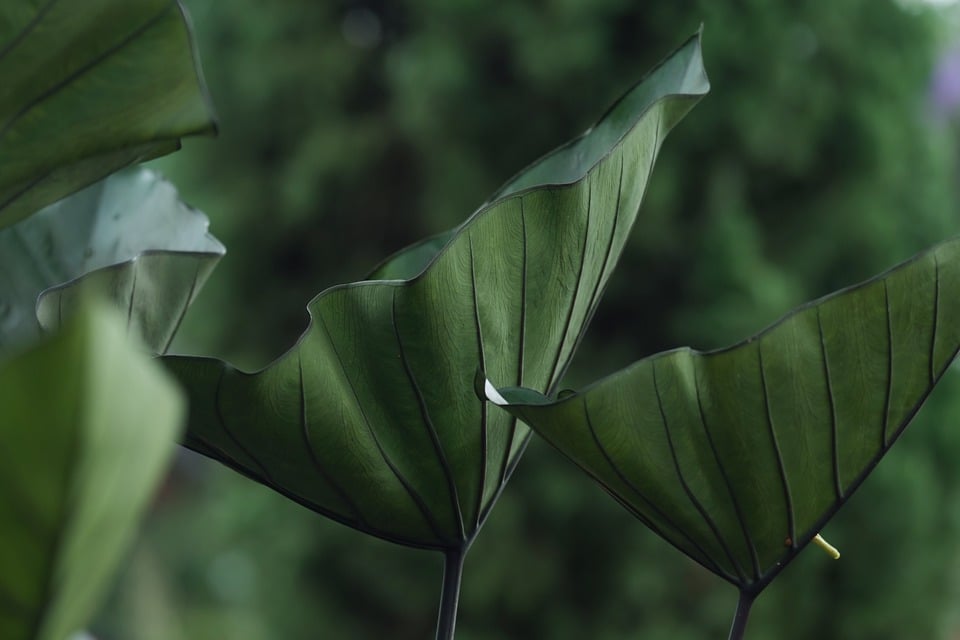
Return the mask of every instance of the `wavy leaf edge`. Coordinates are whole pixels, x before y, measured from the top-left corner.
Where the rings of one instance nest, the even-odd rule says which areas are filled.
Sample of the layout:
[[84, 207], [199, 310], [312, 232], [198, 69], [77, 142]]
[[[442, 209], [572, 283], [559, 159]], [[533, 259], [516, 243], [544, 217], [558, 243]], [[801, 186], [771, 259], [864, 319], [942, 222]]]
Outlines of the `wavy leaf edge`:
[[[888, 277], [900, 270], [913, 264], [934, 253], [943, 247], [960, 242], [959, 235], [931, 246], [871, 277], [831, 292], [793, 308], [748, 337], [729, 345], [712, 349], [700, 349], [688, 346], [682, 346], [661, 351], [644, 357], [577, 390], [564, 389], [557, 392], [553, 398], [531, 389], [523, 387], [500, 387], [486, 377], [481, 369], [477, 371], [478, 381], [477, 392], [481, 399], [489, 401], [498, 406], [536, 406], [573, 401], [609, 381], [624, 375], [637, 366], [679, 353], [689, 353], [696, 356], [707, 357], [722, 354], [734, 350], [758, 340], [798, 314], [831, 300], [865, 288]], [[521, 394], [529, 399], [529, 402], [518, 403], [508, 401], [502, 396], [503, 392], [510, 394]], [[490, 397], [487, 393], [492, 393], [495, 397]]]
[[[560, 158], [569, 162], [565, 165], [548, 167], [547, 174], [576, 175], [575, 179], [565, 182], [532, 182], [528, 187], [488, 201], [451, 232], [451, 237], [419, 271], [407, 279], [362, 280], [332, 286], [317, 294], [307, 305], [309, 320], [305, 329], [291, 346], [267, 364], [252, 371], [244, 371], [219, 358], [203, 356], [164, 356], [174, 369], [183, 366], [209, 367], [206, 382], [210, 395], [210, 411], [220, 413], [223, 382], [229, 376], [238, 375], [244, 378], [256, 378], [301, 357], [300, 350], [315, 332], [325, 330], [319, 311], [322, 301], [336, 294], [364, 287], [386, 285], [383, 290], [396, 292], [421, 282], [449, 249], [471, 229], [483, 216], [506, 212], [504, 204], [528, 196], [531, 192], [550, 193], [579, 188], [623, 146], [623, 142], [648, 121], [650, 111], [676, 101], [683, 105], [671, 118], [658, 125], [650, 165], [666, 134], [686, 111], [710, 89], [703, 65], [698, 31], [627, 90], [587, 132], [546, 155], [533, 165], [543, 162], [582, 140], [604, 122], [604, 118], [627, 99], [633, 98], [621, 121], [611, 121], [608, 128], [600, 134], [611, 132], [593, 147], [590, 165], [581, 156]], [[223, 435], [227, 446], [212, 442], [188, 429], [184, 442], [186, 446], [223, 463], [229, 467], [311, 510], [375, 537], [416, 548], [449, 551], [453, 543], [440, 540], [427, 542], [393, 533], [386, 529], [366, 526], [332, 509], [324, 507], [271, 479], [270, 474], [228, 428]], [[519, 459], [524, 446], [508, 451], [507, 478]], [[663, 84], [651, 83], [647, 91], [638, 93], [638, 88], [660, 71]], [[481, 526], [477, 525], [466, 539], [456, 541], [455, 546], [466, 549]], [[420, 248], [445, 235], [440, 233], [414, 244], [412, 248]], [[506, 484], [506, 479], [490, 499], [491, 506]], [[484, 507], [479, 514], [481, 524], [490, 510]], [[472, 376], [474, 362], [464, 371], [467, 378]], [[529, 432], [522, 445], [529, 441]]]
[[[226, 255], [227, 250], [223, 243], [210, 232], [210, 221], [208, 216], [200, 210], [180, 200], [182, 205], [201, 221], [204, 230], [203, 239], [210, 249], [204, 250], [192, 250], [153, 248], [140, 250], [130, 257], [116, 261], [110, 264], [87, 271], [79, 275], [52, 286], [47, 287], [38, 293], [37, 300], [37, 309], [41, 303], [43, 298], [52, 293], [73, 287], [95, 274], [121, 269], [134, 263], [143, 257], [168, 255], [187, 256], [219, 260]], [[175, 187], [160, 172], [144, 169], [145, 172], [153, 175], [160, 181]]]
[[[433, 243], [438, 245], [432, 258], [421, 267], [418, 274], [425, 272], [446, 248], [453, 241], [478, 217], [492, 209], [498, 204], [533, 191], [555, 187], [568, 187], [586, 180], [593, 171], [620, 146], [622, 142], [633, 130], [646, 113], [660, 102], [670, 98], [701, 97], [709, 91], [710, 83], [703, 66], [701, 51], [703, 28], [702, 23], [698, 30], [679, 46], [665, 56], [627, 89], [611, 104], [594, 123], [581, 133], [542, 155], [512, 175], [463, 222], [451, 229], [430, 235], [400, 249], [389, 255], [371, 269], [365, 279], [354, 283], [345, 283], [331, 288], [360, 284], [368, 280], [388, 281], [393, 279], [377, 276], [381, 272], [387, 270], [391, 263], [410, 252], [421, 250]], [[632, 124], [608, 146], [607, 150], [602, 154], [574, 180], [538, 183], [516, 191], [509, 191], [510, 186], [539, 166], [583, 141], [641, 85], [658, 72], [679, 52], [696, 42], [695, 59], [699, 72], [700, 90], [695, 92], [661, 94], [635, 115]], [[417, 275], [410, 278], [396, 280], [413, 281]]]
[[[107, 186], [108, 181], [143, 182], [150, 189], [165, 189], [171, 205], [160, 215], [150, 212], [148, 231], [160, 233], [160, 237], [144, 242], [149, 247], [128, 251], [120, 251], [118, 255], [108, 257], [101, 266], [83, 269], [76, 265], [75, 275], [50, 284], [35, 289], [32, 317], [36, 327], [43, 333], [54, 331], [63, 321], [63, 311], [58, 309], [54, 323], [45, 318], [42, 308], [49, 298], [83, 286], [88, 281], [95, 281], [112, 272], [121, 272], [134, 266], [143, 259], [158, 256], [167, 256], [197, 261], [197, 279], [190, 286], [185, 307], [179, 317], [181, 322], [207, 276], [200, 273], [209, 273], [226, 253], [226, 248], [210, 231], [210, 221], [206, 214], [183, 201], [175, 185], [156, 170], [139, 167], [120, 171], [61, 200], [46, 207], [14, 227], [0, 229], [0, 235], [20, 233], [26, 226], [56, 227], [62, 218], [75, 216], [78, 212], [70, 206], [59, 208], [61, 204], [87, 190], [100, 188], [96, 203], [96, 220], [101, 219], [104, 193], [112, 186]], [[189, 228], [192, 233], [179, 236], [173, 231], [164, 231], [164, 222], [179, 220], [176, 229]], [[119, 242], [130, 234], [132, 230], [119, 226], [120, 232], [113, 241]], [[133, 215], [142, 220], [146, 214], [138, 210]], [[195, 249], [177, 248], [177, 245], [195, 245]], [[171, 342], [179, 325], [178, 321], [167, 343]], [[92, 229], [99, 223], [92, 221]], [[164, 244], [172, 245], [167, 249]]]
[[[696, 357], [707, 358], [728, 353], [757, 341], [798, 315], [832, 300], [854, 293], [878, 283], [950, 246], [960, 245], [960, 235], [931, 246], [871, 277], [821, 296], [795, 307], [751, 336], [727, 346], [714, 349], [704, 350], [684, 346], [662, 351], [640, 359], [577, 390], [564, 389], [548, 396], [530, 388], [513, 386], [499, 387], [479, 368], [476, 373], [475, 390], [479, 398], [507, 410], [517, 410], [520, 414], [524, 408], [551, 406], [557, 407], [584, 400], [589, 393], [621, 378], [626, 378], [635, 370], [649, 364], [653, 366], [656, 361], [683, 353]], [[842, 490], [842, 497], [829, 507], [808, 529], [791, 541], [777, 562], [754, 579], [740, 580], [731, 575], [724, 575], [690, 554], [665, 536], [659, 536], [666, 542], [709, 571], [731, 583], [740, 590], [741, 596], [750, 602], [771, 583], [802, 550], [817, 538], [823, 528], [849, 500], [909, 426], [942, 378], [953, 366], [960, 351], [960, 343], [947, 359], [943, 370], [931, 376], [929, 387], [890, 434], [885, 443], [863, 468], [848, 483]], [[590, 471], [582, 469], [618, 502], [626, 506], [604, 482]], [[515, 414], [536, 433], [537, 429], [520, 415]], [[580, 466], [564, 451], [556, 449], [574, 464]]]
[[[452, 229], [430, 235], [407, 246], [390, 255], [371, 270], [370, 276], [364, 279], [330, 286], [311, 298], [306, 307], [309, 319], [305, 329], [293, 344], [281, 354], [262, 367], [244, 373], [256, 375], [269, 369], [297, 349], [309, 333], [315, 321], [311, 309], [324, 298], [340, 290], [370, 286], [384, 286], [405, 287], [413, 285], [426, 274], [448, 248], [482, 217], [495, 211], [502, 204], [534, 192], [569, 188], [585, 181], [621, 144], [650, 110], [662, 102], [677, 98], [700, 98], [711, 88], [702, 65], [700, 44], [703, 28], [699, 30], [661, 60], [620, 96], [593, 125], [576, 137], [548, 152], [510, 178], [483, 204], [464, 221]], [[663, 68], [674, 56], [692, 43], [696, 44], [695, 59], [700, 69], [701, 90], [696, 92], [676, 92], [660, 94], [635, 115], [631, 124], [594, 163], [575, 180], [564, 182], [554, 182], [532, 185], [523, 189], [500, 196], [517, 178], [550, 158], [582, 141], [635, 89]], [[417, 250], [445, 236], [449, 235], [429, 261], [414, 276], [404, 279], [376, 279], [375, 274], [388, 266], [390, 262], [411, 250]], [[197, 356], [196, 358], [224, 362], [218, 358]]]

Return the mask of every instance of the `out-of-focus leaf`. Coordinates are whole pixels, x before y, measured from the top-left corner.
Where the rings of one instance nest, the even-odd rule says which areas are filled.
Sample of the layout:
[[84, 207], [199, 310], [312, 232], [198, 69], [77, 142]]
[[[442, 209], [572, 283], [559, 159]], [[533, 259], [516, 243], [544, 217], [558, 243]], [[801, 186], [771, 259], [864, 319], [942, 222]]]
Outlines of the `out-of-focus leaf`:
[[678, 549], [752, 598], [770, 583], [852, 495], [906, 427], [960, 350], [960, 238], [936, 246], [874, 279], [800, 307], [758, 335], [728, 349], [704, 353], [685, 348], [646, 358], [582, 391], [553, 400], [533, 389], [486, 387], [486, 396], [523, 421], [593, 477], [623, 506]]
[[175, 0], [86, 0], [82, 2], [6, 0], [0, 4], [0, 229], [122, 167], [176, 150], [182, 136], [214, 132], [216, 127], [183, 9]]
[[507, 191], [463, 224], [423, 271], [413, 279], [354, 283], [328, 290], [310, 302], [311, 324], [296, 345], [265, 370], [249, 375], [215, 359], [165, 358], [165, 362], [189, 390], [191, 415], [185, 444], [230, 466], [318, 512], [373, 535], [416, 547], [462, 551], [468, 547], [518, 460], [530, 433], [502, 411], [489, 411], [473, 392], [473, 379], [478, 363], [497, 376], [539, 389], [551, 390], [563, 373], [627, 239], [663, 137], [708, 89], [700, 55], [699, 38], [695, 36], [620, 100], [590, 132], [539, 161]]
[[173, 451], [184, 411], [182, 396], [155, 362], [128, 343], [120, 314], [86, 309], [59, 335], [0, 365], [0, 541], [0, 636], [7, 640], [61, 640], [84, 626], [96, 608]]
[[117, 304], [126, 314], [130, 325], [141, 334], [150, 349], [161, 354], [169, 345], [191, 301], [226, 250], [209, 234], [206, 216], [180, 202], [174, 187], [151, 170], [137, 169], [116, 174], [53, 205], [17, 225], [0, 230], [0, 354], [39, 337], [42, 327], [54, 330], [83, 296], [92, 292]]

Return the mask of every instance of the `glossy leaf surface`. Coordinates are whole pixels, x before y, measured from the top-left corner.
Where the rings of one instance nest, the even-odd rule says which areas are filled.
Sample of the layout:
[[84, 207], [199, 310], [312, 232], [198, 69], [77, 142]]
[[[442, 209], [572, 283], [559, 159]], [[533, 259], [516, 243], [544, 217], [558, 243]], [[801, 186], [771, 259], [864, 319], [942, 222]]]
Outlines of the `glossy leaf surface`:
[[226, 250], [209, 234], [206, 216], [180, 202], [175, 188], [152, 170], [136, 169], [114, 175], [48, 207], [20, 224], [0, 230], [0, 355], [39, 337], [42, 327], [53, 331], [87, 293], [112, 301], [124, 311], [132, 329], [138, 332], [153, 352], [162, 353], [170, 343], [191, 301]]
[[85, 0], [81, 2], [18, 0], [0, 2], [0, 229], [122, 167], [176, 150], [181, 137], [216, 130], [183, 9], [175, 0]]
[[102, 597], [176, 444], [184, 409], [181, 394], [153, 359], [129, 345], [121, 315], [84, 312], [59, 335], [0, 365], [0, 541], [0, 636], [6, 640], [62, 640], [85, 626]]
[[797, 309], [761, 333], [732, 348], [704, 353], [685, 348], [644, 359], [582, 391], [553, 400], [532, 389], [486, 387], [487, 396], [521, 419], [594, 478], [630, 512], [687, 555], [748, 593], [758, 593], [805, 546], [859, 485], [895, 441], [953, 361], [960, 346], [960, 238], [939, 245], [880, 276]]
[[695, 36], [615, 105], [592, 131], [543, 159], [461, 226], [433, 257], [400, 264], [395, 273], [409, 274], [427, 266], [413, 279], [360, 282], [330, 289], [310, 302], [311, 325], [294, 347], [265, 370], [249, 375], [217, 360], [169, 357], [164, 360], [187, 388], [192, 402], [186, 445], [221, 461], [310, 508], [373, 535], [412, 546], [448, 550], [468, 546], [518, 460], [529, 434], [504, 412], [489, 410], [472, 391], [477, 364], [503, 378], [546, 391], [558, 382], [621, 251], [633, 223], [659, 146], [665, 134], [708, 88]]

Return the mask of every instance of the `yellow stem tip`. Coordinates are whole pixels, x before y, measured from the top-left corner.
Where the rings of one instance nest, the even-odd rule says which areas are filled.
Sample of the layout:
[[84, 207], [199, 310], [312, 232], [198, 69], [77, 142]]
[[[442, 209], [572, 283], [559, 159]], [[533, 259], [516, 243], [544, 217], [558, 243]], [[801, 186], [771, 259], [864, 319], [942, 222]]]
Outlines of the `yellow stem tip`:
[[819, 534], [814, 537], [813, 541], [825, 551], [832, 559], [836, 560], [840, 558], [840, 552], [835, 547], [831, 545]]

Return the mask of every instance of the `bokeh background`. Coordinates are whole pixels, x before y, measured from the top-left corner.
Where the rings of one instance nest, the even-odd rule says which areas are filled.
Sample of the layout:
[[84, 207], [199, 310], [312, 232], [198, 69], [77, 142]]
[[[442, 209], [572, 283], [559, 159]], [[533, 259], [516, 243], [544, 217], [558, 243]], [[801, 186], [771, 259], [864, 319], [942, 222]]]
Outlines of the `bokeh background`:
[[[704, 51], [714, 91], [672, 132], [662, 151], [638, 225], [566, 384], [580, 385], [657, 351], [685, 344], [708, 349], [743, 339], [802, 302], [871, 276], [936, 241], [960, 233], [960, 23], [957, 6], [902, 0], [646, 0], [405, 0], [327, 1], [184, 0], [194, 20], [201, 56], [222, 129], [218, 140], [188, 140], [183, 150], [158, 164], [189, 201], [206, 212], [229, 253], [190, 313], [176, 351], [224, 357], [246, 369], [261, 367], [288, 348], [306, 325], [305, 302], [330, 285], [363, 277], [381, 258], [411, 242], [459, 223], [517, 169], [581, 131], [644, 72], [704, 23]], [[172, 471], [95, 631], [101, 640], [431, 639], [442, 567], [439, 555], [392, 546], [326, 520], [221, 467], [185, 451]], [[725, 637], [736, 593], [651, 534], [557, 454], [535, 439], [467, 559], [458, 632], [459, 639], [692, 639]], [[951, 373], [903, 440], [823, 533], [844, 553], [838, 563], [808, 548], [757, 603], [747, 638], [960, 639], [960, 377]]]

